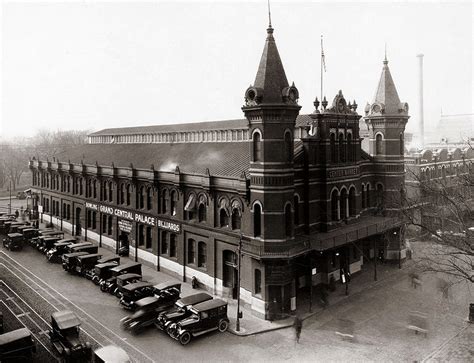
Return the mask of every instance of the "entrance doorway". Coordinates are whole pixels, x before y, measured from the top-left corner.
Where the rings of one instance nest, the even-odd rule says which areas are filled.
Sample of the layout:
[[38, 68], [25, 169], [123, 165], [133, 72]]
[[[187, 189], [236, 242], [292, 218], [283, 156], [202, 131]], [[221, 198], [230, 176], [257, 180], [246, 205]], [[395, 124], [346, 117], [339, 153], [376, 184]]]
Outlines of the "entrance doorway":
[[224, 287], [231, 289], [233, 299], [237, 298], [238, 273], [237, 268], [237, 256], [235, 252], [226, 249], [223, 253], [223, 283]]
[[75, 218], [75, 235], [77, 236], [81, 236], [82, 229], [81, 220], [81, 208], [77, 207], [76, 209]]
[[118, 249], [117, 253], [121, 256], [129, 256], [129, 233], [122, 231], [121, 231], [119, 236], [118, 239], [119, 242]]

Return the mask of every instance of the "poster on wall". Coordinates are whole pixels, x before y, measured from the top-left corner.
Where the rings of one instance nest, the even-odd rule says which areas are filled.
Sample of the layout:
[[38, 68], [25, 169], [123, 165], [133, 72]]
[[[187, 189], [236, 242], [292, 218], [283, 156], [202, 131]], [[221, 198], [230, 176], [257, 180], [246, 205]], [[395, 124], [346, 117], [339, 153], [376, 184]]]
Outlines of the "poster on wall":
[[118, 220], [118, 226], [119, 230], [126, 233], [130, 233], [132, 230], [133, 225], [132, 222], [125, 220]]

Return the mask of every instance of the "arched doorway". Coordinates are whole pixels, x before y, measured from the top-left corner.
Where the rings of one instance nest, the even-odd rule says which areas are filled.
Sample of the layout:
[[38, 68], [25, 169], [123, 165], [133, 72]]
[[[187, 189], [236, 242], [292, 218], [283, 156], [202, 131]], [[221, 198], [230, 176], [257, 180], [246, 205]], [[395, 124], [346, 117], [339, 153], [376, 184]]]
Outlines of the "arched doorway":
[[223, 286], [231, 290], [232, 298], [235, 299], [237, 298], [237, 285], [238, 285], [237, 281], [238, 277], [237, 264], [237, 256], [235, 252], [226, 249], [223, 253]]
[[82, 229], [81, 220], [81, 208], [77, 207], [76, 209], [75, 218], [76, 218], [75, 225], [75, 235], [80, 237]]

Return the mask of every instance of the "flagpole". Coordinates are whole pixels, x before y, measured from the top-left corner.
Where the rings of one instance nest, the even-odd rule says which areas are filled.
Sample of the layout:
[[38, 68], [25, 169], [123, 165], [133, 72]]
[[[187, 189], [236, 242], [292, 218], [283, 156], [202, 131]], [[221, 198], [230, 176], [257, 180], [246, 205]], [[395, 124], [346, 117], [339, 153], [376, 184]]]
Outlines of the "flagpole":
[[321, 99], [320, 97], [321, 103], [323, 100], [323, 60], [324, 62], [323, 56], [324, 58], [323, 51], [323, 35], [321, 35], [321, 57], [320, 72], [321, 84], [320, 82], [321, 88]]

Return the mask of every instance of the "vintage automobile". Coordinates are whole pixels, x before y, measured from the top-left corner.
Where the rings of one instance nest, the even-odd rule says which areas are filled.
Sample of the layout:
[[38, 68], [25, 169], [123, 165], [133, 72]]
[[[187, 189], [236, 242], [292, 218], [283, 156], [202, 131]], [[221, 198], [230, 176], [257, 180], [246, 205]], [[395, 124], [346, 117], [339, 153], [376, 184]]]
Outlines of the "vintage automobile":
[[74, 238], [67, 238], [58, 241], [55, 243], [53, 248], [49, 250], [46, 254], [46, 256], [49, 262], [61, 262], [61, 256], [65, 253], [67, 252], [67, 247], [75, 242], [77, 240]]
[[6, 224], [7, 226], [6, 233], [17, 233], [19, 227], [27, 225], [27, 222], [17, 221], [12, 221], [11, 223], [7, 222]]
[[39, 233], [39, 230], [30, 226], [29, 227], [22, 230], [22, 234], [23, 236], [24, 242], [28, 242], [33, 238], [37, 237]]
[[196, 305], [190, 308], [191, 315], [184, 319], [170, 325], [168, 332], [170, 336], [179, 341], [182, 345], [186, 345], [190, 342], [192, 338], [209, 332], [214, 330], [218, 330], [221, 332], [225, 332], [229, 326], [229, 320], [227, 316], [227, 302], [219, 299], [214, 299]]
[[95, 253], [97, 254], [90, 254], [76, 257], [75, 267], [75, 271], [76, 273], [89, 279], [92, 277], [92, 271], [97, 263], [97, 261], [103, 256], [100, 254]]
[[109, 293], [111, 293], [120, 298], [122, 293], [122, 290], [126, 285], [137, 282], [142, 281], [142, 276], [138, 274], [131, 273], [127, 273], [119, 276], [116, 279], [116, 287], [113, 291], [109, 291]]
[[120, 302], [126, 309], [133, 310], [136, 308], [135, 304], [139, 299], [144, 297], [153, 295], [159, 300], [160, 304], [161, 312], [165, 309], [173, 306], [175, 302], [179, 299], [180, 295], [181, 287], [181, 283], [172, 282], [168, 281], [160, 284], [154, 285], [153, 288], [152, 294], [150, 295], [141, 296], [143, 293], [132, 294], [127, 290], [132, 288], [128, 285], [123, 289], [121, 290], [122, 296]]
[[75, 360], [80, 361], [89, 361], [91, 356], [91, 346], [89, 342], [82, 342], [79, 336], [80, 334], [80, 327], [79, 329], [80, 322], [77, 316], [73, 312], [65, 310], [63, 311], [54, 312], [51, 316], [51, 329], [49, 333], [51, 343], [62, 358], [71, 361]]
[[19, 233], [23, 235], [23, 231], [26, 229], [31, 229], [32, 227], [28, 222], [23, 225], [17, 227], [15, 232]]
[[12, 251], [15, 250], [21, 250], [23, 247], [23, 238], [22, 234], [16, 233], [9, 233], [8, 235], [7, 233], [7, 238], [3, 239], [3, 246], [8, 249]]
[[35, 239], [33, 239], [33, 245], [39, 250], [43, 245], [43, 240], [46, 238], [53, 237], [57, 237], [58, 239], [59, 240], [64, 238], [64, 232], [60, 231], [56, 231], [52, 230], [54, 231], [48, 231], [40, 232], [39, 236]]
[[69, 272], [74, 272], [77, 261], [76, 257], [81, 256], [89, 255], [89, 253], [84, 251], [81, 252], [76, 252], [64, 254], [62, 257], [62, 263], [63, 269]]
[[96, 285], [101, 285], [102, 281], [106, 281], [108, 279], [112, 276], [112, 272], [111, 269], [118, 266], [117, 263], [113, 262], [106, 262], [108, 263], [104, 263], [96, 264], [95, 266], [93, 275], [92, 280]]
[[33, 341], [31, 332], [26, 328], [21, 328], [0, 335], [0, 362], [8, 363], [19, 362], [28, 362], [32, 361], [32, 357], [36, 350], [35, 342]]
[[152, 284], [148, 282], [143, 282], [141, 281], [129, 284], [128, 284], [121, 289], [121, 293], [120, 304], [126, 309], [131, 310], [135, 310], [135, 302], [141, 299], [146, 297], [153, 296], [154, 292], [154, 288]]
[[94, 355], [93, 362], [96, 363], [130, 363], [131, 361], [128, 355], [122, 348], [113, 345], [109, 345], [98, 349], [94, 351]]
[[122, 275], [128, 273], [135, 273], [140, 275], [142, 274], [141, 265], [142, 264], [134, 262], [130, 262], [125, 264], [114, 267], [110, 270], [111, 274], [109, 278], [100, 282], [100, 287], [102, 292], [110, 291], [114, 291], [116, 287], [116, 280], [117, 276]]
[[116, 262], [117, 265], [121, 264], [120, 263], [120, 257], [118, 256], [107, 256], [103, 257], [96, 262], [99, 264], [111, 262]]
[[170, 325], [191, 315], [190, 308], [194, 305], [213, 299], [213, 297], [206, 293], [199, 293], [184, 297], [176, 301], [173, 308], [161, 312], [154, 323], [156, 327], [166, 332]]
[[38, 229], [38, 233], [36, 237], [34, 237], [30, 238], [29, 242], [31, 246], [36, 247], [37, 244], [40, 237], [44, 235], [47, 236], [47, 233], [52, 232], [54, 232], [54, 229], [50, 228], [47, 228], [43, 229]]
[[41, 242], [40, 247], [39, 245], [38, 250], [44, 254], [45, 254], [50, 250], [54, 248], [55, 243], [57, 243], [60, 239], [60, 237], [47, 237], [41, 240]]

